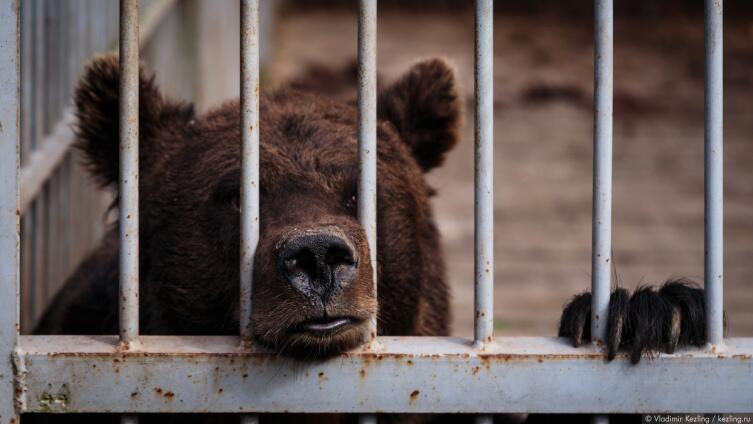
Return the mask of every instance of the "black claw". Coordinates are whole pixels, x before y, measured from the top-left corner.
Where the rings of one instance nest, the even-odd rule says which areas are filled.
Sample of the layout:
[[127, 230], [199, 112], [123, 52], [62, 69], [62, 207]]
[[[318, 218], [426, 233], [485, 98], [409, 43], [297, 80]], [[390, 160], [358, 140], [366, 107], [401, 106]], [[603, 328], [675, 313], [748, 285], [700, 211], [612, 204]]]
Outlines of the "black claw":
[[680, 334], [678, 338], [678, 344], [702, 346], [706, 341], [706, 330], [705, 325], [706, 317], [703, 290], [695, 286], [693, 282], [685, 280], [671, 280], [666, 282], [659, 292], [662, 297], [671, 305], [679, 311], [680, 317]]
[[663, 342], [665, 331], [664, 320], [667, 315], [668, 305], [661, 296], [650, 287], [640, 287], [634, 293], [630, 301], [630, 311], [628, 321], [629, 332], [632, 336], [631, 351], [631, 360], [634, 364], [639, 362], [643, 353], [650, 354], [656, 351]]
[[568, 304], [563, 311], [561, 317], [558, 336], [563, 337], [572, 338], [575, 347], [581, 346], [584, 340], [590, 340], [590, 330], [591, 294], [587, 292], [575, 296]]
[[[703, 345], [706, 340], [704, 291], [688, 280], [669, 280], [657, 291], [649, 287], [640, 287], [630, 296], [626, 289], [617, 289], [611, 294], [608, 319], [607, 346], [607, 357], [611, 362], [620, 348], [629, 348], [631, 363], [638, 363], [644, 355], [650, 356], [662, 349], [669, 353], [673, 353], [678, 345]], [[587, 292], [575, 296], [563, 310], [559, 330], [559, 336], [570, 338], [577, 347], [590, 340], [591, 294]]]
[[623, 329], [626, 323], [626, 319], [629, 307], [629, 295], [627, 290], [623, 288], [619, 288], [612, 293], [610, 298], [610, 302], [608, 320], [607, 343], [608, 360], [610, 361], [614, 359], [622, 341], [623, 333]]
[[680, 338], [682, 321], [680, 308], [668, 302], [668, 310], [669, 316], [665, 317], [665, 336], [666, 344], [665, 349], [667, 353], [673, 354]]

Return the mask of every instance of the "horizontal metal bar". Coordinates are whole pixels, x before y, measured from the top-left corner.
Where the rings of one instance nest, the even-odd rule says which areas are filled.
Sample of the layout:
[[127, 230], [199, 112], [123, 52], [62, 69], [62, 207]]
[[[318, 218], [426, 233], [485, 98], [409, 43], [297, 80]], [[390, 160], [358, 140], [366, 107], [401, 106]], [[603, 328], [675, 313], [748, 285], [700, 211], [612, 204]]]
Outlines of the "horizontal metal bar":
[[148, 7], [143, 7], [139, 25], [139, 30], [141, 34], [139, 42], [140, 47], [144, 46], [156, 31], [159, 26], [162, 22], [174, 8], [177, 4], [179, 0], [153, 0], [148, 5]]
[[606, 363], [603, 353], [592, 345], [575, 349], [564, 338], [499, 338], [482, 351], [473, 348], [471, 339], [422, 337], [379, 337], [376, 350], [360, 349], [323, 361], [298, 361], [254, 348], [240, 349], [238, 337], [141, 336], [141, 345], [127, 352], [119, 349], [117, 336], [21, 336], [16, 358], [17, 380], [23, 412], [364, 412], [473, 412], [484, 413], [507, 412], [753, 412], [753, 338], [728, 338], [724, 352], [683, 348], [673, 355], [661, 354], [633, 366], [625, 355]]
[[20, 193], [20, 209], [23, 214], [41, 190], [46, 182], [61, 163], [74, 140], [74, 136], [71, 127], [74, 118], [70, 110], [66, 110], [62, 118], [55, 127], [50, 135], [46, 137], [41, 143], [36, 143], [42, 147], [32, 151], [26, 164], [22, 168], [19, 175]]

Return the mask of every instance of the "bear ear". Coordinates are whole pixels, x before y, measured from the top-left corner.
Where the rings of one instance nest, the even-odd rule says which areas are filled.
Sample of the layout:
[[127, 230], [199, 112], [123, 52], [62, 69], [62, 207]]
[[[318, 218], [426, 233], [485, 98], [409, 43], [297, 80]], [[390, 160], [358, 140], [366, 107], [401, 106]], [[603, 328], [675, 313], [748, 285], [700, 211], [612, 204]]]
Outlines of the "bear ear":
[[[90, 172], [103, 187], [115, 184], [118, 179], [119, 165], [119, 63], [117, 56], [111, 55], [96, 56], [85, 68], [74, 93], [75, 114], [77, 122], [74, 131], [76, 135], [76, 147], [83, 152], [85, 164]], [[187, 125], [194, 115], [193, 106], [169, 102], [165, 100], [154, 83], [154, 77], [148, 77], [140, 68], [139, 83], [139, 147], [140, 167], [142, 171], [148, 170], [150, 161], [156, 157], [165, 140], [158, 140], [153, 136], [162, 128], [167, 127], [176, 128], [176, 124]]]
[[462, 108], [458, 92], [455, 72], [447, 62], [441, 59], [430, 59], [418, 63], [397, 81], [380, 93], [378, 101], [378, 115], [380, 119], [389, 121], [395, 126], [402, 139], [411, 150], [415, 159], [425, 172], [442, 164], [445, 155], [458, 141], [461, 122]]

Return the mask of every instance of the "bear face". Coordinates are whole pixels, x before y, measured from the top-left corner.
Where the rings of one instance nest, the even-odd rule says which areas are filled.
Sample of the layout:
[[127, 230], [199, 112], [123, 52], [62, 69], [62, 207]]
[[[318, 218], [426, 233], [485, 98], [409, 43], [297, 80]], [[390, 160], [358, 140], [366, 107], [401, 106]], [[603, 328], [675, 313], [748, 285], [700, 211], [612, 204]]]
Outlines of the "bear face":
[[[381, 92], [378, 99], [377, 204], [378, 299], [374, 298], [369, 248], [357, 217], [358, 174], [357, 147], [357, 111], [353, 103], [306, 89], [287, 87], [260, 96], [260, 238], [254, 263], [252, 320], [255, 340], [280, 352], [311, 357], [336, 354], [364, 342], [370, 316], [378, 309], [378, 332], [390, 335], [447, 335], [449, 319], [448, 296], [438, 235], [429, 204], [430, 189], [423, 174], [441, 164], [446, 153], [457, 143], [461, 112], [454, 73], [444, 61], [435, 59], [417, 63], [401, 78]], [[241, 158], [240, 107], [236, 100], [200, 116], [190, 106], [164, 98], [152, 80], [142, 74], [140, 80], [140, 187], [141, 327], [144, 334], [238, 334]], [[87, 167], [102, 186], [116, 188], [118, 175], [118, 63], [114, 57], [98, 57], [87, 67], [76, 92], [78, 147], [84, 152]], [[117, 278], [109, 284], [117, 288]]]

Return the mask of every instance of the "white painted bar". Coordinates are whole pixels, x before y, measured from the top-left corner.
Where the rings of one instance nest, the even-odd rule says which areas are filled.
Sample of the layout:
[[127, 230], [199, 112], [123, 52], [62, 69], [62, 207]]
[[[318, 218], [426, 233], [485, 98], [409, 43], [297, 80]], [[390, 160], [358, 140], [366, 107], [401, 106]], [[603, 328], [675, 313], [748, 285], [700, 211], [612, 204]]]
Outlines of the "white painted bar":
[[[359, 172], [358, 209], [358, 219], [365, 231], [370, 251], [370, 260], [373, 271], [372, 275], [375, 296], [377, 292], [377, 164], [376, 113], [377, 80], [376, 76], [377, 10], [377, 0], [359, 0], [358, 25], [358, 150]], [[375, 338], [377, 333], [376, 315], [371, 319], [368, 337]]]
[[595, 0], [595, 72], [593, 177], [592, 257], [592, 284], [591, 333], [592, 340], [603, 343], [606, 339], [606, 335], [611, 283], [612, 177], [613, 93], [613, 0]]
[[705, 125], [705, 279], [705, 302], [707, 317], [707, 335], [710, 345], [720, 345], [723, 341], [723, 175], [724, 171], [723, 166], [723, 0], [705, 0]]
[[260, 232], [259, 211], [259, 27], [258, 23], [259, 13], [259, 0], [241, 0], [241, 111], [242, 161], [241, 203], [240, 296], [240, 328], [242, 340], [247, 344], [252, 338], [251, 316], [252, 312], [252, 285], [254, 260]]
[[[22, 391], [23, 410], [28, 412], [51, 408], [59, 412], [340, 412], [356, 413], [399, 412], [435, 413], [450, 412], [482, 413], [527, 412], [638, 413], [643, 412], [753, 412], [753, 338], [729, 338], [725, 352], [715, 353], [702, 349], [679, 349], [674, 355], [662, 354], [633, 366], [625, 353], [612, 362], [605, 361], [603, 353], [593, 345], [575, 349], [566, 338], [502, 337], [479, 352], [470, 339], [423, 337], [379, 337], [377, 351], [368, 345], [325, 361], [298, 361], [256, 349], [239, 349], [239, 337], [210, 337], [142, 336], [138, 349], [122, 351], [115, 336], [21, 336], [17, 360], [23, 370]], [[67, 400], [58, 404], [53, 401], [61, 396]]]
[[14, 385], [14, 369], [11, 358], [19, 336], [19, 281], [20, 221], [18, 179], [20, 140], [20, 60], [19, 3], [15, 0], [0, 0], [0, 81], [0, 157], [2, 161], [0, 168], [0, 424], [13, 423], [18, 421], [16, 406], [16, 389]]
[[494, 268], [493, 249], [494, 244], [493, 165], [493, 0], [477, 0], [475, 16], [475, 138], [474, 161], [475, 167], [474, 242], [474, 305], [474, 338], [477, 345], [481, 346], [492, 341], [494, 321], [493, 312]]
[[120, 283], [120, 332], [121, 340], [126, 346], [136, 341], [139, 333], [139, 159], [139, 63], [138, 36], [138, 0], [121, 0], [120, 5], [120, 119], [120, 159], [119, 197], [120, 265], [119, 277]]

